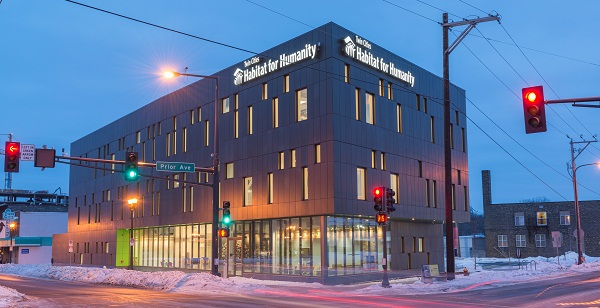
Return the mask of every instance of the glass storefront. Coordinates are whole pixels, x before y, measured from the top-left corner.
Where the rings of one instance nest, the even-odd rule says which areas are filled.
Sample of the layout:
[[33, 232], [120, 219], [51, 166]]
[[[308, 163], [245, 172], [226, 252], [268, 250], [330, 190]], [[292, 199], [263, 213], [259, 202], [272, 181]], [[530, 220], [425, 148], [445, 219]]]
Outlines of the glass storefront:
[[[253, 221], [244, 221], [232, 223], [229, 238], [221, 238], [220, 258], [228, 262], [228, 275], [242, 275], [242, 273], [258, 273], [278, 275], [321, 276], [337, 276], [357, 274], [381, 270], [382, 246], [382, 230], [373, 219], [328, 216], [324, 217], [316, 216]], [[192, 224], [188, 225], [152, 227], [134, 230], [135, 243], [134, 250], [134, 266], [158, 267], [211, 270], [211, 224]]]

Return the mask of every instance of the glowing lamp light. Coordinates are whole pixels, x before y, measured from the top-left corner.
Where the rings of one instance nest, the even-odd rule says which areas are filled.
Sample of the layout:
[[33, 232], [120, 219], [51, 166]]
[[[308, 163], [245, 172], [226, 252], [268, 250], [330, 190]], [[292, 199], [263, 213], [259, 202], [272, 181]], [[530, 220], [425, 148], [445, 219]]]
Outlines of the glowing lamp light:
[[180, 76], [180, 73], [172, 71], [166, 71], [168, 72], [164, 72], [163, 76], [166, 78], [172, 78]]
[[526, 99], [530, 102], [532, 103], [536, 101], [537, 97], [536, 93], [534, 92], [530, 92], [526, 94]]

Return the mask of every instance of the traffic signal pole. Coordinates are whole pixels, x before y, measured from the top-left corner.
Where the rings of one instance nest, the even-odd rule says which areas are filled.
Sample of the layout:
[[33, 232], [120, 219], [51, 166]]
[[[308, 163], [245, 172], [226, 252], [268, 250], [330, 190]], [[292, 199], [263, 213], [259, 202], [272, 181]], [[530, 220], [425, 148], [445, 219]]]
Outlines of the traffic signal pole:
[[[443, 13], [443, 84], [444, 106], [444, 168], [445, 175], [444, 179], [445, 197], [446, 250], [446, 264], [447, 280], [455, 280], [454, 239], [452, 199], [452, 177], [451, 173], [452, 169], [451, 161], [450, 114], [450, 98], [449, 65], [449, 55], [475, 26], [477, 23], [490, 21], [494, 20], [499, 21], [500, 19], [498, 15], [466, 20], [448, 23], [448, 13]], [[458, 26], [468, 26], [449, 47], [448, 35], [450, 28]]]

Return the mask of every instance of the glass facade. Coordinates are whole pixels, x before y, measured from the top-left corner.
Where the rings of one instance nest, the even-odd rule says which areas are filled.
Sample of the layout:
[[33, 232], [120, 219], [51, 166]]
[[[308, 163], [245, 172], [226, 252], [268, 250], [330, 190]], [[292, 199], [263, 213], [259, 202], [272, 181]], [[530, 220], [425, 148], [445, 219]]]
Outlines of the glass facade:
[[[355, 218], [351, 217], [315, 216], [239, 222], [232, 223], [230, 238], [221, 238], [220, 259], [227, 260], [229, 275], [242, 275], [242, 273], [259, 273], [277, 275], [289, 275], [323, 277], [340, 276], [364, 273], [381, 270], [382, 248], [382, 230], [373, 219]], [[211, 267], [211, 224], [193, 224], [189, 225], [151, 227], [134, 230], [135, 245], [133, 262], [135, 266], [193, 269], [210, 271]]]

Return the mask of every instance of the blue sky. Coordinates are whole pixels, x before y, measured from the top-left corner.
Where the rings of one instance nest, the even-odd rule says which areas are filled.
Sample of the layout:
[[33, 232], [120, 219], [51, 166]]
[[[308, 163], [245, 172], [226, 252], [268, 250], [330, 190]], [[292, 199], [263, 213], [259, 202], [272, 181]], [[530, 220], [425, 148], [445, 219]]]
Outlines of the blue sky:
[[[502, 16], [501, 24], [490, 22], [479, 24], [450, 56], [450, 80], [467, 91], [469, 170], [471, 206], [482, 211], [481, 170], [492, 170], [493, 202], [498, 203], [541, 197], [554, 201], [573, 200], [573, 189], [566, 165], [570, 159], [569, 136], [575, 140], [588, 139], [599, 132], [600, 109], [555, 105], [547, 109], [548, 133], [525, 135], [520, 94], [524, 86], [544, 85], [546, 99], [599, 96], [600, 66], [597, 14], [600, 10], [600, 2], [589, 0], [566, 5], [564, 1], [388, 0], [384, 1], [324, 0], [287, 1], [265, 0], [175, 1], [97, 1], [81, 0], [85, 4], [252, 51], [260, 52], [330, 21], [335, 22], [376, 44], [438, 75], [442, 74], [442, 49], [441, 9], [450, 13], [450, 19], [456, 21], [496, 12]], [[65, 1], [53, 0], [5, 0], [0, 3], [0, 103], [3, 111], [0, 115], [0, 134], [14, 133], [14, 140], [27, 144], [45, 145], [69, 151], [70, 143], [172, 91], [194, 81], [183, 78], [167, 83], [158, 76], [163, 69], [188, 67], [190, 73], [209, 74], [249, 58], [250, 54], [138, 23]], [[59, 164], [56, 168], [42, 171], [29, 162], [21, 162], [21, 172], [13, 175], [13, 188], [68, 192], [68, 166]], [[600, 195], [600, 169], [593, 167], [579, 168], [580, 199], [598, 199]], [[577, 159], [578, 164], [600, 161], [600, 143], [589, 146]]]

